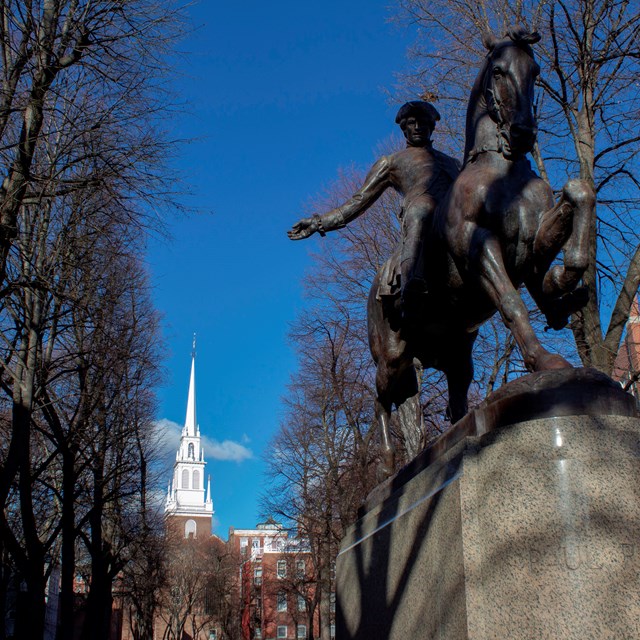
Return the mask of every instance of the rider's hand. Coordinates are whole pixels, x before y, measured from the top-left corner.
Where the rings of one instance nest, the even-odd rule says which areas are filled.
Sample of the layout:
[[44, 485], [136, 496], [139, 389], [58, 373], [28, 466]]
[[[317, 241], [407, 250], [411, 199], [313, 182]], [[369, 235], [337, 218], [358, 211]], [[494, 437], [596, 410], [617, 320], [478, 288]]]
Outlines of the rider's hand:
[[287, 232], [288, 236], [291, 240], [295, 240], [304, 239], [310, 236], [318, 230], [317, 220], [313, 218], [303, 218], [298, 222]]

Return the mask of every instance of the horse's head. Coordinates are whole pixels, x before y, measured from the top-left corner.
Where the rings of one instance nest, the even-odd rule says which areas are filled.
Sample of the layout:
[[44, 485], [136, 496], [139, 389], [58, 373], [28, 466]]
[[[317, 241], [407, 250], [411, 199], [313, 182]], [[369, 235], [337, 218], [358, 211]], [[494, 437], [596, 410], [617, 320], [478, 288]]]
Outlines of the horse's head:
[[512, 28], [504, 38], [499, 39], [491, 34], [486, 34], [483, 41], [488, 51], [481, 88], [488, 114], [498, 127], [498, 149], [508, 158], [521, 156], [532, 150], [537, 134], [537, 126], [533, 111], [534, 87], [540, 68], [534, 59], [532, 50], [530, 45], [540, 40], [539, 33], [530, 33], [518, 28]]

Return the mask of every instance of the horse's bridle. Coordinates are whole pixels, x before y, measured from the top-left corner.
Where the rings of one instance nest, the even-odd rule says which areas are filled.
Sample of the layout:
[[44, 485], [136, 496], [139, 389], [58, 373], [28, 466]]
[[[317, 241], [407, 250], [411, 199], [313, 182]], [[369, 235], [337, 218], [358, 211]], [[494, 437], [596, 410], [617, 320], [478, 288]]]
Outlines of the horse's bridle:
[[496, 146], [492, 147], [488, 145], [484, 145], [479, 148], [474, 148], [469, 154], [465, 164], [472, 162], [480, 155], [487, 152], [494, 152], [505, 156], [505, 141], [509, 141], [509, 127], [503, 111], [503, 105], [494, 87], [494, 79], [493, 66], [490, 59], [495, 50], [491, 50], [487, 55], [487, 68], [483, 85], [483, 94], [487, 103], [487, 110], [492, 120], [497, 124], [496, 141]]

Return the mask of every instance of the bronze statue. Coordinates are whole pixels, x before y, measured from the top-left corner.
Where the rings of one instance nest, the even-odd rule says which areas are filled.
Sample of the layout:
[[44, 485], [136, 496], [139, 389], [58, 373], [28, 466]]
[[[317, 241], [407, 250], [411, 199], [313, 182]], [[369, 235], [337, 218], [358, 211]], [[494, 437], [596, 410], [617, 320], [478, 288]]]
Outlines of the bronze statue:
[[[592, 188], [583, 180], [568, 181], [556, 205], [550, 186], [533, 171], [525, 155], [532, 150], [538, 132], [533, 112], [534, 83], [539, 72], [531, 47], [541, 36], [515, 27], [501, 40], [489, 34], [483, 39], [488, 53], [472, 90], [467, 112], [465, 153], [463, 169], [437, 207], [424, 230], [424, 271], [428, 285], [426, 300], [410, 323], [403, 322], [396, 308], [377, 294], [384, 268], [375, 277], [368, 301], [369, 343], [376, 365], [376, 412], [380, 423], [385, 473], [392, 473], [394, 455], [389, 433], [389, 416], [393, 405], [399, 406], [417, 392], [413, 362], [416, 357], [424, 367], [434, 367], [446, 373], [449, 390], [449, 416], [454, 423], [467, 412], [467, 392], [473, 376], [472, 349], [479, 326], [498, 311], [513, 335], [528, 369], [535, 372], [572, 366], [561, 356], [547, 351], [536, 336], [518, 289], [524, 283], [553, 329], [565, 327], [571, 314], [586, 304], [586, 289], [578, 286], [588, 263], [589, 222], [596, 199]], [[550, 266], [562, 249], [563, 265]]]
[[458, 164], [454, 159], [432, 148], [431, 135], [440, 116], [434, 106], [424, 101], [414, 101], [404, 104], [399, 110], [395, 120], [400, 126], [407, 141], [407, 148], [391, 155], [380, 158], [373, 166], [366, 177], [363, 186], [347, 202], [324, 214], [302, 219], [287, 233], [292, 240], [304, 239], [317, 232], [324, 236], [326, 232], [341, 228], [366, 211], [390, 186], [403, 195], [403, 205], [400, 213], [402, 237], [400, 250], [392, 264], [388, 262], [384, 280], [378, 290], [381, 295], [395, 296], [400, 290], [404, 310], [415, 309], [426, 290], [426, 284], [424, 280], [422, 247], [427, 228], [437, 203], [444, 195], [459, 172]]

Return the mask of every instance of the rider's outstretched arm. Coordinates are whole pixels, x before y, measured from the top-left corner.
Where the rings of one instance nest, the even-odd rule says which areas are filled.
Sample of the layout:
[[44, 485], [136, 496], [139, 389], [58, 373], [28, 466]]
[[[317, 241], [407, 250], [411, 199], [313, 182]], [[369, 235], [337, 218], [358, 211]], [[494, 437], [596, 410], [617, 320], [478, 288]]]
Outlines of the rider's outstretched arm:
[[306, 238], [318, 231], [322, 235], [329, 231], [342, 228], [367, 210], [390, 185], [391, 164], [388, 157], [382, 156], [373, 166], [367, 175], [361, 188], [348, 200], [338, 207], [322, 215], [317, 214], [309, 218], [305, 218], [296, 223], [288, 233], [289, 237], [294, 240]]

